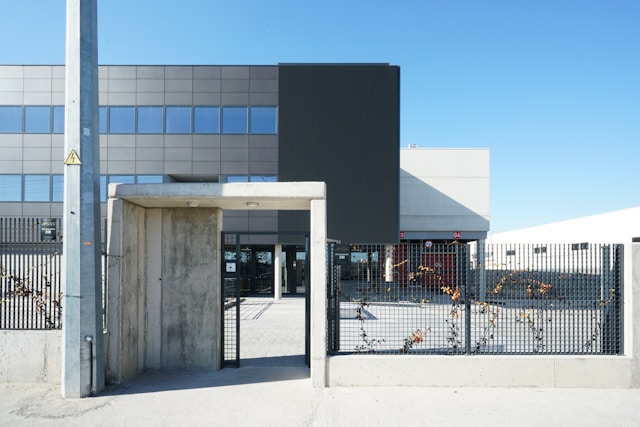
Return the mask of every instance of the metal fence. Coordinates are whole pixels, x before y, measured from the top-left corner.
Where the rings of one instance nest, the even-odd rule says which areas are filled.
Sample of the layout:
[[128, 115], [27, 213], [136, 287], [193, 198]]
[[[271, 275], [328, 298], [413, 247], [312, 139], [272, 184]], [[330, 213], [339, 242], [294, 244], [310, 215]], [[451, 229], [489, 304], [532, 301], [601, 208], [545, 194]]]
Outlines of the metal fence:
[[[62, 222], [60, 218], [0, 218], [0, 329], [62, 329], [62, 297], [61, 274], [63, 246], [62, 241]], [[102, 300], [103, 314], [103, 324], [106, 325], [106, 270], [107, 255], [103, 252], [102, 262], [103, 268]]]
[[329, 245], [328, 294], [329, 354], [349, 353], [474, 354], [623, 354], [623, 245], [509, 245], [437, 244], [421, 241], [391, 246], [377, 245]]

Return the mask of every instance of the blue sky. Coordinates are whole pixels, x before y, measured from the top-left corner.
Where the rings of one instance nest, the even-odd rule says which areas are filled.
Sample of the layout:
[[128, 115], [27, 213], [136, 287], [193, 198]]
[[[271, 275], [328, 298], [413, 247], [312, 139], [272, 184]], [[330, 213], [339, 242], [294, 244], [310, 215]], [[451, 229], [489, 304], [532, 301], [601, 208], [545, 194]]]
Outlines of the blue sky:
[[[401, 147], [417, 143], [420, 147], [491, 148], [491, 230], [498, 232], [640, 205], [640, 1], [634, 0], [405, 0], [396, 2], [376, 0], [327, 0], [320, 2], [280, 0], [185, 0], [179, 1], [99, 0], [99, 56], [101, 64], [272, 64], [292, 62], [383, 62], [401, 66]], [[0, 64], [64, 64], [65, 0], [2, 0], [0, 20]]]

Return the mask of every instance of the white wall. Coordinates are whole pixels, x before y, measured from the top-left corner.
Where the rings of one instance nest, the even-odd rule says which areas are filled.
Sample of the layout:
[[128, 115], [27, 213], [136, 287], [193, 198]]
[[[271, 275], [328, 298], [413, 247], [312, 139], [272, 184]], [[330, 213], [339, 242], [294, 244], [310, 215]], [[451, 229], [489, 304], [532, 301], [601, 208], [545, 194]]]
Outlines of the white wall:
[[490, 207], [490, 153], [488, 149], [426, 149], [413, 148], [400, 150], [400, 230], [405, 232], [418, 231], [478, 231], [485, 232], [489, 230]]

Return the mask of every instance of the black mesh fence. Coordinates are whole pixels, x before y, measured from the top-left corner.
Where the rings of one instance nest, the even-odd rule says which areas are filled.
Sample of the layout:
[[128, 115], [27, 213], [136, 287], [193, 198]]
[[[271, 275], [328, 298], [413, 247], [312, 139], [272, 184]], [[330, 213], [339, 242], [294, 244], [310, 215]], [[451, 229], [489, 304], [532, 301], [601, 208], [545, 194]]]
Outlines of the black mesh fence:
[[432, 244], [426, 240], [395, 245], [340, 245], [330, 248], [330, 273], [333, 269], [335, 280], [329, 282], [329, 350], [330, 354], [349, 353], [476, 354], [619, 354], [623, 353], [622, 278], [623, 246], [615, 244], [523, 245]]
[[[61, 218], [5, 218], [0, 218], [0, 329], [62, 329], [62, 274], [63, 234]], [[106, 317], [107, 255], [103, 250], [102, 263], [102, 291], [103, 323], [106, 327]]]

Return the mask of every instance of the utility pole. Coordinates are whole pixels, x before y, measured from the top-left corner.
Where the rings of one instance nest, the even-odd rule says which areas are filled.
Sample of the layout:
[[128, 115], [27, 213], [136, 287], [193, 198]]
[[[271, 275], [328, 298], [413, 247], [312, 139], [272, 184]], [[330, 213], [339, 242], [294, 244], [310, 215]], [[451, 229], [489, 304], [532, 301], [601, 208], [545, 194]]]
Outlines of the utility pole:
[[62, 285], [63, 289], [62, 308], [63, 317], [62, 350], [62, 397], [67, 398], [85, 397], [104, 388], [104, 367], [103, 344], [101, 268], [100, 199], [100, 174], [98, 108], [99, 99], [98, 82], [97, 11], [97, 0], [67, 0], [66, 8], [65, 120], [64, 153], [64, 223]]

